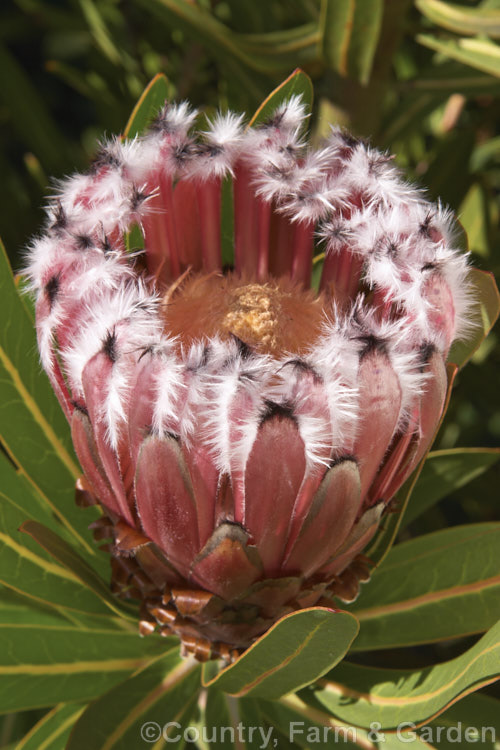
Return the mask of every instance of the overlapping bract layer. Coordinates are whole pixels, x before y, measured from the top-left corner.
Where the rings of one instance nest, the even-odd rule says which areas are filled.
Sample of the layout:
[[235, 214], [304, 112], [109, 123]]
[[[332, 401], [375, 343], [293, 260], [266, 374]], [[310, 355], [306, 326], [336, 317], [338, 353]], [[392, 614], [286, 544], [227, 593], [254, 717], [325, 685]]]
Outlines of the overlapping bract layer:
[[[446, 391], [445, 359], [452, 341], [464, 332], [468, 311], [466, 258], [452, 247], [451, 216], [401, 181], [389, 158], [336, 129], [321, 150], [309, 150], [302, 139], [304, 113], [299, 100], [291, 99], [261, 126], [244, 130], [240, 116], [220, 116], [200, 134], [190, 132], [196, 116], [184, 104], [164, 107], [147, 134], [137, 140], [104, 144], [90, 172], [67, 179], [48, 211], [47, 231], [30, 248], [29, 272], [37, 297], [37, 325], [42, 361], [72, 427], [74, 445], [90, 486], [112, 522], [116, 555], [135, 556], [129, 575], [146, 574], [147, 613], [191, 645], [197, 634], [242, 647], [283, 613], [333, 595], [352, 599], [366, 570], [357, 557], [374, 534], [388, 502], [428, 448], [442, 412]], [[223, 269], [221, 218], [231, 191], [234, 217], [234, 267]], [[318, 294], [307, 292], [316, 245], [326, 252]], [[124, 237], [136, 224], [142, 231], [144, 251], [128, 253]]]

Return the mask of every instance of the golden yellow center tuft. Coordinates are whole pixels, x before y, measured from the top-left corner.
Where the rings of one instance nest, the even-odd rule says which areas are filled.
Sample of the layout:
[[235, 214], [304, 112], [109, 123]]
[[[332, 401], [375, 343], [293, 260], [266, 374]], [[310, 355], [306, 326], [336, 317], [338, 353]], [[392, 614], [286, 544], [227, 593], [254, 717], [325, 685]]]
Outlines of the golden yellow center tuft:
[[216, 336], [227, 338], [231, 335], [236, 336], [252, 349], [277, 356], [286, 352], [299, 353], [305, 350], [319, 334], [324, 320], [323, 299], [295, 285], [288, 279], [273, 279], [260, 283], [229, 274], [225, 276], [220, 274], [198, 275], [193, 274], [175, 284], [166, 292], [163, 303], [165, 331], [171, 335], [178, 336], [181, 343], [187, 345], [197, 340], [209, 339]]

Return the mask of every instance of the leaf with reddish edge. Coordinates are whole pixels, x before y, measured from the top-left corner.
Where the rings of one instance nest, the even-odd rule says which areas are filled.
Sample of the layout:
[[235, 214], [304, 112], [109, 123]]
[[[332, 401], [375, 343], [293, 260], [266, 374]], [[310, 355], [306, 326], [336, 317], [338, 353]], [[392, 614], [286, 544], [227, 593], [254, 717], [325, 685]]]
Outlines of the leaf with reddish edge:
[[213, 687], [237, 696], [248, 696], [275, 699], [309, 684], [324, 674], [344, 657], [358, 632], [357, 618], [345, 611], [314, 607], [284, 616], [242, 654], [235, 663], [222, 670], [216, 677], [204, 683], [206, 687]]
[[410, 720], [417, 726], [437, 716], [463, 697], [497, 680], [500, 676], [500, 621], [472, 647], [454, 659], [418, 670], [381, 669], [344, 662], [313, 687], [302, 691], [298, 697], [307, 704], [322, 711], [327, 710], [337, 719], [346, 723], [368, 728], [372, 722], [379, 722], [381, 730], [393, 730], [403, 722]]
[[473, 268], [468, 275], [471, 286], [471, 294], [473, 301], [473, 311], [471, 317], [475, 324], [472, 335], [464, 341], [457, 341], [451, 346], [447, 361], [455, 363], [460, 369], [468, 362], [489, 333], [500, 313], [500, 295], [493, 274]]
[[171, 94], [171, 89], [168, 81], [166, 77], [163, 73], [158, 73], [151, 81], [146, 88], [135, 106], [131, 114], [124, 131], [124, 138], [132, 138], [143, 133], [154, 117], [164, 104]]
[[293, 96], [300, 95], [307, 112], [311, 112], [313, 100], [313, 88], [311, 80], [308, 75], [298, 68], [275, 89], [270, 93], [257, 110], [249, 122], [249, 127], [257, 125], [269, 118], [272, 114], [283, 102], [287, 101]]
[[[363, 553], [379, 566], [391, 548], [400, 526], [404, 513], [429, 451], [433, 441], [431, 440], [428, 448], [414, 472], [404, 483], [395, 496], [392, 503], [395, 511], [385, 516], [382, 520], [380, 528], [369, 547]], [[446, 366], [448, 378], [448, 388], [442, 414], [435, 432], [437, 434], [447, 410], [455, 377], [457, 372], [457, 367], [453, 363]]]
[[129, 614], [125, 605], [121, 603], [111, 595], [108, 585], [100, 577], [72, 547], [54, 532], [42, 524], [34, 520], [24, 521], [20, 527], [20, 531], [27, 533], [51, 555], [70, 571], [87, 587], [97, 594], [110, 610], [122, 617], [129, 617], [132, 621], [136, 621], [135, 609]]

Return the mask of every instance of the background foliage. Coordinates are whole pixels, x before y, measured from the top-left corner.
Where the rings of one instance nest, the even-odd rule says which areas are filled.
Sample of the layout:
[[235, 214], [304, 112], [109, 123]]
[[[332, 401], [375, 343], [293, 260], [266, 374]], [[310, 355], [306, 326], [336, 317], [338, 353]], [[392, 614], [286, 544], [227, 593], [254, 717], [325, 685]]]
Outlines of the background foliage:
[[[59, 177], [86, 166], [99, 136], [122, 131], [142, 90], [157, 73], [166, 74], [169, 95], [205, 108], [228, 107], [253, 113], [265, 97], [299, 65], [313, 80], [315, 95], [310, 131], [316, 140], [327, 131], [329, 123], [340, 123], [393, 153], [408, 175], [455, 210], [466, 232], [476, 267], [500, 273], [500, 46], [500, 0], [442, 2], [436, 0], [56, 0], [8, 0], [0, 5], [0, 169], [3, 176], [0, 227], [14, 269], [22, 265], [20, 251], [39, 224], [49, 176]], [[82, 703], [112, 688], [116, 706], [131, 687], [114, 687], [139, 659], [98, 584], [87, 578], [95, 567], [106, 577], [103, 561], [97, 561], [78, 509], [64, 509], [74, 476], [70, 447], [43, 380], [28, 374], [28, 392], [47, 409], [42, 418], [56, 433], [32, 432], [32, 415], [5, 397], [1, 439], [17, 469], [2, 462], [2, 484], [11, 501], [1, 505], [5, 528], [16, 528], [28, 517], [56, 529], [63, 515], [65, 540], [77, 545], [87, 577], [78, 565], [71, 586], [63, 572], [69, 560], [59, 549], [59, 563], [33, 541], [23, 559], [28, 596], [37, 601], [36, 622], [51, 663], [49, 633], [57, 632], [55, 643], [68, 643], [68, 662], [90, 657], [82, 632], [107, 612], [102, 647], [116, 648], [114, 663], [129, 664], [72, 696], [76, 703], [62, 705], [47, 714], [20, 748], [63, 748]], [[434, 447], [440, 451], [427, 461], [398, 539], [408, 545], [419, 544], [412, 538], [436, 530], [422, 576], [436, 569], [440, 549], [455, 545], [449, 581], [472, 550], [483, 549], [460, 573], [471, 585], [498, 573], [498, 544], [483, 524], [497, 519], [499, 466], [496, 462], [500, 428], [497, 372], [500, 361], [498, 334], [492, 333], [457, 377], [451, 406]], [[353, 661], [384, 671], [404, 663], [409, 671], [454, 658], [477, 646], [478, 636], [463, 636], [483, 630], [493, 622], [499, 587], [480, 586], [472, 598], [449, 597], [434, 614], [435, 632], [425, 608], [416, 616], [428, 627], [427, 644], [418, 646], [406, 621], [387, 622], [370, 612], [377, 589], [409, 585], [413, 547], [395, 547], [387, 584], [381, 575], [357, 606], [365, 623], [358, 649], [383, 644], [383, 651], [355, 653], [352, 664], [343, 667], [348, 685], [359, 679]], [[0, 726], [0, 746], [12, 747], [45, 713], [28, 677], [16, 681], [25, 703], [4, 692], [0, 711], [27, 710], [6, 716]], [[241, 700], [241, 712], [279, 726], [279, 717], [302, 716], [305, 703], [351, 722], [352, 715], [320, 688], [303, 693], [300, 705], [291, 699], [275, 710], [261, 697]], [[28, 309], [10, 296], [7, 281], [1, 301], [13, 300], [1, 318], [21, 320], [27, 332], [3, 331], [2, 347], [11, 352], [18, 346], [9, 336], [20, 337], [31, 358], [14, 365], [20, 371], [36, 362]], [[17, 622], [22, 622], [25, 600], [16, 594], [17, 582], [1, 577], [6, 587], [2, 636], [11, 628], [13, 654], [23, 643]], [[166, 669], [178, 669], [176, 651], [148, 645], [141, 659], [162, 655], [135, 678], [146, 693]], [[88, 742], [89, 733], [109, 711], [98, 701], [73, 737], [71, 748], [99, 746]], [[461, 716], [494, 718], [497, 704], [474, 695], [461, 702]], [[180, 675], [179, 710], [194, 716], [189, 700], [194, 674]], [[228, 713], [227, 695], [213, 686], [207, 709], [211, 716]], [[385, 628], [410, 635], [402, 644], [379, 639]], [[3, 547], [2, 571], [13, 566], [18, 550]], [[483, 669], [455, 694], [488, 680]], [[457, 608], [472, 619], [453, 631]], [[58, 590], [59, 600], [47, 608], [44, 591]], [[33, 445], [46, 447], [44, 473]], [[469, 535], [445, 528], [475, 523]], [[371, 718], [366, 705], [356, 705], [357, 717]], [[465, 453], [456, 449], [472, 445], [490, 449]], [[52, 703], [61, 703], [65, 692], [54, 688]], [[49, 498], [54, 507], [42, 511], [40, 497]], [[427, 677], [436, 686], [442, 678], [435, 672]], [[418, 581], [409, 594], [419, 600]], [[40, 585], [36, 565], [46, 570]], [[54, 471], [62, 479], [54, 488]], [[460, 634], [462, 638], [433, 644]], [[423, 707], [423, 718], [434, 715]]]

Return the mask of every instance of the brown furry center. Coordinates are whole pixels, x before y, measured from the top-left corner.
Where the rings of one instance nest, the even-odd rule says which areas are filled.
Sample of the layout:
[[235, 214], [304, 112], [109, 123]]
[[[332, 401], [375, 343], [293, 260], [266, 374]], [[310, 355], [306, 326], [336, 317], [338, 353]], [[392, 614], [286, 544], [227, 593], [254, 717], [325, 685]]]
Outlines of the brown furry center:
[[286, 352], [299, 353], [307, 349], [319, 334], [325, 318], [322, 298], [309, 291], [305, 291], [286, 278], [268, 280], [263, 283], [233, 275], [214, 274], [205, 275], [190, 275], [182, 277], [167, 290], [163, 299], [163, 314], [165, 331], [173, 336], [178, 336], [181, 344], [188, 345], [195, 341], [217, 336], [224, 338], [234, 335], [250, 347], [260, 352], [278, 356]]

